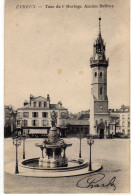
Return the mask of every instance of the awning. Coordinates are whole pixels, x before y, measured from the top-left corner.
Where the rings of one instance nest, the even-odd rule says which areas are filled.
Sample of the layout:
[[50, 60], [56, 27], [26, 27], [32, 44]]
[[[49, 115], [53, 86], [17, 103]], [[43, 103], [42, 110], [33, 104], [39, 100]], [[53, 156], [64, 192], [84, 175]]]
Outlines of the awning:
[[48, 130], [47, 132], [47, 129], [29, 129], [29, 134], [47, 134]]

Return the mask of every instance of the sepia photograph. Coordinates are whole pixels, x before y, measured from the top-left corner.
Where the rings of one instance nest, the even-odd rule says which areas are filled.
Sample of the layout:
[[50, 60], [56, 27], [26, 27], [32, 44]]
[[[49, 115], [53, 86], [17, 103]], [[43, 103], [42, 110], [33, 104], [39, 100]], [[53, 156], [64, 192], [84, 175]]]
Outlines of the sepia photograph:
[[130, 1], [116, 0], [30, 0], [4, 0], [4, 120], [4, 139], [4, 193], [9, 194], [47, 194], [60, 193], [64, 194], [73, 193], [81, 194], [86, 193], [130, 193], [130, 84], [130, 38], [129, 34], [130, 14]]

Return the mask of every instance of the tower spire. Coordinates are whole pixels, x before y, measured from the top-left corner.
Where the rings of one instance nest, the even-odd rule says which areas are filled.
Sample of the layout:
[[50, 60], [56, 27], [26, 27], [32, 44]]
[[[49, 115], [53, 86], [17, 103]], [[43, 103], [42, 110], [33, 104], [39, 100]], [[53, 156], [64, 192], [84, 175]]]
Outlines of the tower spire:
[[101, 31], [101, 17], [98, 18], [99, 24], [99, 33], [95, 42], [93, 46], [93, 57], [91, 59], [91, 65], [92, 63], [95, 64], [93, 63], [97, 64], [97, 60], [99, 62], [100, 60], [104, 62], [102, 63], [105, 63], [105, 66], [108, 66], [108, 60], [106, 60], [105, 50], [105, 46], [104, 41], [102, 38]]
[[101, 35], [101, 17], [99, 17], [99, 35]]

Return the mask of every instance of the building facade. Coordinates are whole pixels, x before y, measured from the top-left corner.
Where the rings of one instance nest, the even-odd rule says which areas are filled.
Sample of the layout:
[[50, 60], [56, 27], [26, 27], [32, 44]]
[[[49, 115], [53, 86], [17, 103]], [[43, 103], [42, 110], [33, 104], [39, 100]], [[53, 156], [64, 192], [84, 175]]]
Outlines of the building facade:
[[67, 122], [67, 132], [68, 136], [69, 134], [73, 135], [73, 134], [75, 135], [79, 133], [80, 132], [84, 132], [84, 134], [88, 135], [89, 133], [89, 116], [90, 118], [89, 110], [87, 111], [82, 111], [77, 114], [74, 115], [74, 117], [68, 117]]
[[91, 98], [90, 117], [90, 133], [93, 135], [97, 135], [101, 137], [102, 138], [104, 138], [104, 135], [109, 133], [109, 118], [108, 105], [107, 86], [107, 69], [109, 64], [109, 60], [106, 58], [105, 49], [106, 49], [104, 41], [102, 38], [101, 31], [101, 18], [99, 18], [99, 31], [98, 36], [93, 46], [93, 55], [90, 60], [90, 65], [92, 72], [91, 92]]
[[15, 131], [16, 127], [16, 111], [11, 107], [13, 106], [4, 106], [4, 137], [8, 137], [10, 135]]
[[130, 134], [130, 108], [131, 107], [127, 106], [122, 105], [120, 109], [115, 109], [117, 110], [111, 109], [110, 110], [111, 121], [110, 124], [110, 133], [112, 133], [114, 135], [121, 134], [119, 135], [128, 136], [129, 138]]
[[90, 134], [89, 133], [89, 120], [79, 119], [81, 120], [72, 119], [68, 119], [67, 122], [67, 128], [66, 135], [73, 135], [75, 136], [81, 132], [82, 132], [86, 135]]
[[68, 112], [67, 109], [63, 107], [61, 102], [58, 102], [58, 104], [51, 104], [49, 95], [47, 95], [47, 98], [41, 97], [42, 96], [36, 97], [30, 95], [30, 97], [29, 101], [25, 101], [23, 107], [17, 109], [17, 129], [23, 129], [26, 131], [28, 131], [31, 136], [43, 136], [49, 133], [49, 130], [51, 126], [51, 114], [54, 110], [57, 114], [57, 125], [59, 132], [60, 135], [63, 136], [65, 135]]

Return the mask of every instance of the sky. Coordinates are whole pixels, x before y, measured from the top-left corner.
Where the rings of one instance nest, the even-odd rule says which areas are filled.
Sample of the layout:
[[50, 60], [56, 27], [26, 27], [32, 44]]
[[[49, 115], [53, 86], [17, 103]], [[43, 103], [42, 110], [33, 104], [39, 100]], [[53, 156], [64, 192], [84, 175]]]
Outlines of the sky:
[[[28, 100], [30, 95], [46, 97], [48, 93], [51, 99], [51, 103], [57, 103], [61, 100], [64, 107], [68, 108], [70, 112], [76, 113], [90, 108], [91, 86], [91, 77], [90, 58], [93, 54], [93, 44], [98, 34], [98, 19], [101, 15], [101, 26], [102, 36], [106, 44], [106, 57], [109, 58], [109, 63], [107, 80], [108, 84], [107, 91], [109, 102], [109, 108], [120, 108], [121, 104], [129, 105], [129, 2], [121, 0], [83, 0], [82, 2], [77, 0], [40, 0], [42, 1], [34, 0], [30, 1], [20, 0], [5, 0], [5, 49], [4, 68], [5, 72], [4, 91], [5, 95], [4, 102], [5, 105], [13, 105], [15, 109], [23, 105], [24, 100]], [[114, 5], [114, 8], [84, 8], [79, 9], [73, 8], [45, 8], [46, 3], [48, 5], [80, 5], [84, 7], [84, 5], [107, 5]], [[42, 6], [42, 8], [28, 9], [16, 9], [16, 5], [22, 5], [24, 4]]]

